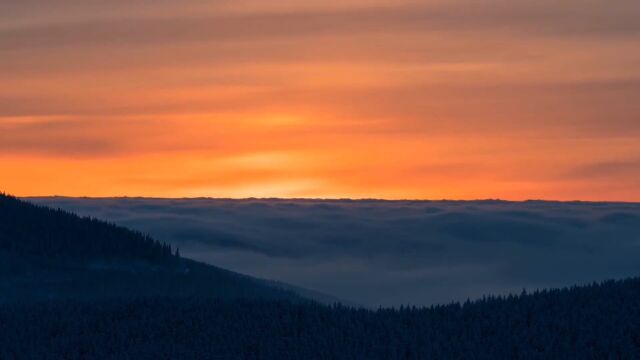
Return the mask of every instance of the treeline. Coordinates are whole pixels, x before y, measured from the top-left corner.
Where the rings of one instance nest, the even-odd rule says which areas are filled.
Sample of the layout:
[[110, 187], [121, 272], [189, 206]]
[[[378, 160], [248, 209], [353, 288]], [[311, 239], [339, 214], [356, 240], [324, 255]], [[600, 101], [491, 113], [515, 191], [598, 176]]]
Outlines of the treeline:
[[176, 257], [170, 245], [158, 241], [145, 234], [92, 218], [82, 217], [60, 209], [53, 209], [28, 203], [11, 196], [0, 193], [0, 250], [23, 254], [40, 255], [49, 257], [66, 256], [85, 259], [135, 259], [153, 261], [169, 261]]
[[18, 305], [0, 305], [0, 359], [19, 359], [338, 359], [619, 359], [640, 359], [640, 280], [633, 279], [508, 297], [489, 297], [478, 301], [425, 308], [404, 307], [397, 309], [370, 310], [277, 301], [237, 301], [153, 299], [88, 303], [45, 303], [34, 306]]

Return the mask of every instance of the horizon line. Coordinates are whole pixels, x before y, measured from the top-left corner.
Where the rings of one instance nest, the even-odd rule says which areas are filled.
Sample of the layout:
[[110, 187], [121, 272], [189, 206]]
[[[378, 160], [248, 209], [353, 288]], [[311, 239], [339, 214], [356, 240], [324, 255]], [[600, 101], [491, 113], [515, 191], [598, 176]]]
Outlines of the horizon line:
[[328, 201], [375, 202], [373, 201], [382, 202], [489, 202], [512, 203], [542, 202], [551, 203], [583, 203], [636, 204], [640, 204], [640, 201], [600, 200], [581, 200], [577, 199], [569, 200], [560, 200], [554, 199], [534, 198], [518, 200], [513, 200], [497, 198], [484, 198], [466, 199], [444, 198], [440, 199], [398, 198], [371, 198], [319, 197], [236, 197], [212, 197], [208, 196], [190, 197], [172, 197], [138, 196], [123, 195], [113, 196], [78, 196], [56, 195], [40, 195], [36, 196], [15, 196], [24, 199], [62, 198], [65, 199], [94, 199], [98, 200], [105, 199], [137, 199], [160, 200], [215, 200], [238, 201]]

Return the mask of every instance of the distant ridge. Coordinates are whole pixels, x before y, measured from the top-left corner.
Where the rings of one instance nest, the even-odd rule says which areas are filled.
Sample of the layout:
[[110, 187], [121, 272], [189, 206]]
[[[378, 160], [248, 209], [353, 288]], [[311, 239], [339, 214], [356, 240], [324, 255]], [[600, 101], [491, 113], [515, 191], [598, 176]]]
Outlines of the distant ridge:
[[568, 200], [546, 199], [539, 199], [535, 198], [514, 200], [495, 198], [459, 199], [449, 199], [445, 198], [439, 199], [424, 199], [400, 198], [396, 199], [374, 198], [344, 198], [340, 197], [332, 198], [310, 197], [306, 198], [262, 197], [241, 197], [237, 198], [223, 197], [166, 197], [144, 196], [127, 196], [123, 195], [115, 196], [76, 196], [54, 195], [47, 195], [45, 196], [27, 196], [19, 198], [26, 200], [65, 199], [106, 200], [113, 199], [150, 200], [191, 200], [236, 201], [262, 201], [285, 202], [289, 201], [304, 202], [360, 202], [364, 203], [371, 202], [406, 203], [470, 203], [489, 204], [493, 203], [497, 204], [520, 203], [553, 203], [576, 204], [636, 204], [640, 205], [640, 201], [598, 200], [588, 200], [572, 199]]

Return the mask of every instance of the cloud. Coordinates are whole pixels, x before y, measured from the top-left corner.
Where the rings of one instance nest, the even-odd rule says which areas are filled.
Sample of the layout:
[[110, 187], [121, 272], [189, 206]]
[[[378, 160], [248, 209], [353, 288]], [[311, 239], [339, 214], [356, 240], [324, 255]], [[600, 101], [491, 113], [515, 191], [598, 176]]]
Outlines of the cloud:
[[[4, 154], [35, 155], [63, 158], [89, 158], [99, 156], [121, 156], [133, 152], [142, 153], [150, 151], [161, 152], [172, 146], [167, 140], [166, 134], [173, 125], [169, 122], [153, 121], [153, 122], [137, 119], [107, 119], [100, 117], [63, 116], [54, 117], [50, 116], [34, 117], [30, 116], [6, 117], [0, 116], [0, 149]], [[174, 148], [186, 148], [174, 144]]]
[[446, 233], [458, 238], [474, 242], [480, 241], [491, 242], [513, 242], [517, 241], [532, 246], [542, 244], [546, 245], [550, 242], [555, 241], [561, 233], [558, 229], [543, 224], [526, 221], [519, 219], [496, 219], [491, 216], [487, 217], [479, 216], [470, 216], [466, 214], [457, 214], [453, 213], [448, 215], [446, 220], [441, 219], [442, 224], [442, 230]]
[[628, 226], [636, 228], [640, 228], [640, 214], [635, 213], [619, 212], [612, 212], [601, 217], [600, 221], [609, 224], [620, 226]]
[[371, 7], [341, 10], [296, 11], [275, 13], [221, 14], [164, 18], [124, 18], [40, 25], [22, 28], [0, 30], [0, 49], [7, 50], [25, 47], [50, 47], [112, 45], [144, 45], [152, 43], [169, 43], [199, 41], [234, 41], [362, 33], [448, 31], [512, 31], [522, 34], [535, 34], [559, 36], [637, 36], [640, 30], [636, 17], [640, 11], [640, 7], [634, 1], [618, 1], [614, 7], [602, 2], [593, 2], [586, 6], [575, 2], [559, 4], [544, 1], [511, 3], [496, 1], [481, 3], [464, 1], [450, 4]]
[[597, 280], [637, 275], [640, 232], [640, 205], [628, 203], [570, 203], [535, 201], [519, 203], [498, 201], [449, 201], [305, 200], [145, 199], [141, 198], [105, 199], [39, 198], [32, 201], [106, 219], [147, 232], [178, 247], [187, 256], [248, 274], [280, 280], [307, 287], [367, 305], [430, 304], [477, 297], [489, 293], [505, 293], [519, 290], [569, 285]]
[[120, 150], [117, 143], [98, 135], [95, 130], [95, 122], [89, 125], [85, 122], [72, 120], [41, 120], [33, 122], [28, 120], [6, 123], [0, 116], [0, 151], [7, 153], [32, 153], [76, 157], [93, 156], [97, 154], [114, 153]]
[[620, 160], [597, 162], [578, 167], [568, 174], [570, 177], [583, 178], [592, 179], [590, 178], [602, 179], [615, 178], [621, 175], [636, 175], [640, 176], [640, 159], [632, 159], [630, 160]]

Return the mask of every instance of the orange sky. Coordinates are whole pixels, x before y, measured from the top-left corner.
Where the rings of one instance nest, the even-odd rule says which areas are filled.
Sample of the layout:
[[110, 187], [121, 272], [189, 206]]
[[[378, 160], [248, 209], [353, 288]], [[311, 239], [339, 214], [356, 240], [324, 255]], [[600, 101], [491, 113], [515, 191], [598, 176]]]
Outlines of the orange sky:
[[19, 195], [275, 197], [488, 198], [523, 199], [531, 198], [640, 201], [640, 5], [637, 0], [502, 1], [447, 0], [405, 1], [352, 0], [344, 1], [290, 0], [174, 1], [25, 0], [0, 4], [0, 190]]

